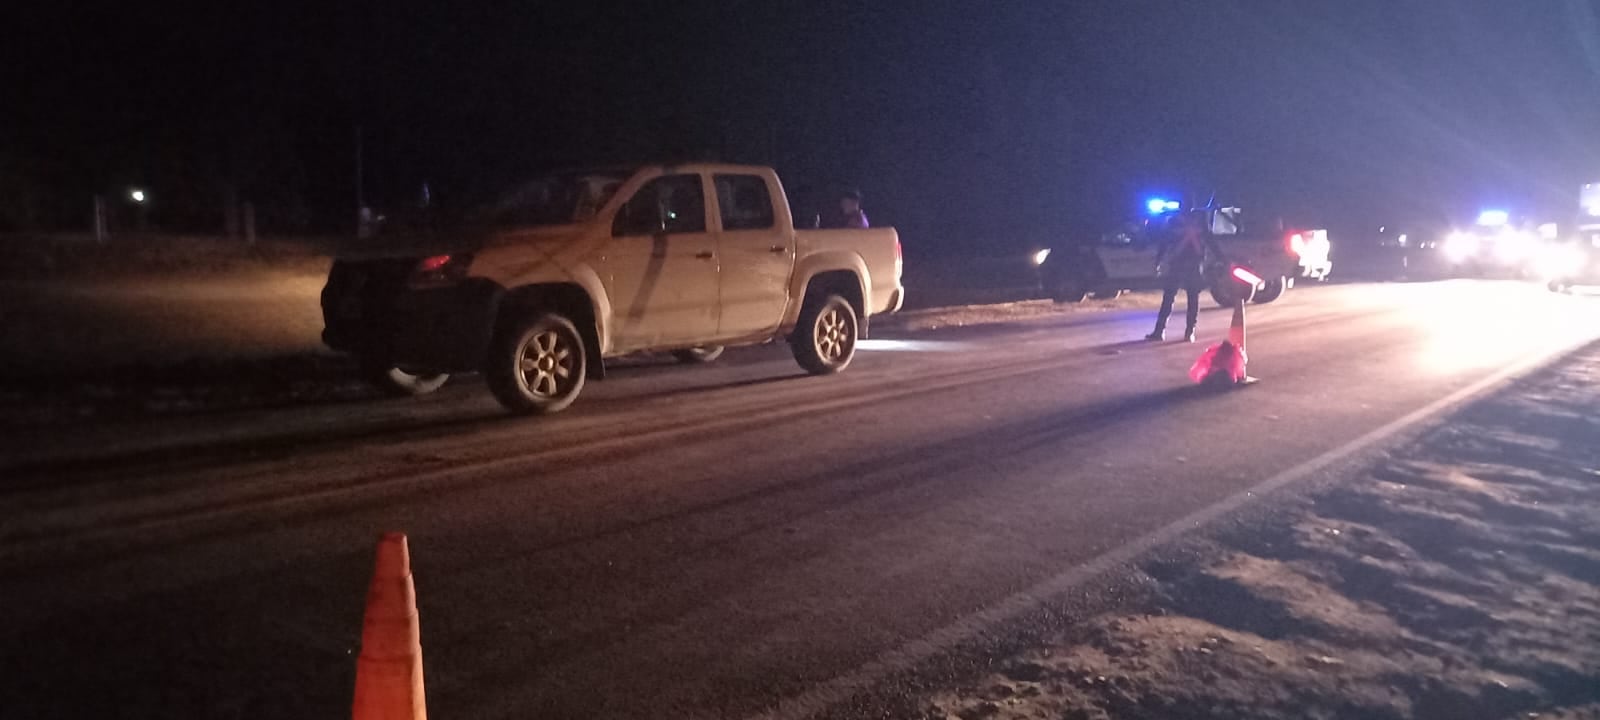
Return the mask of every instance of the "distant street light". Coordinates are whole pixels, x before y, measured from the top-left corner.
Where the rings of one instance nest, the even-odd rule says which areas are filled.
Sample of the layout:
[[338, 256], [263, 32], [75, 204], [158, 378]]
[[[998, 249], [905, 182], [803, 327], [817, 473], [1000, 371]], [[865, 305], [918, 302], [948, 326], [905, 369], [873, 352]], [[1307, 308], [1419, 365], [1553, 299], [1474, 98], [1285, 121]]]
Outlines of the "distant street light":
[[142, 204], [146, 201], [146, 195], [144, 191], [140, 189], [132, 189], [129, 194], [130, 199], [135, 203]]

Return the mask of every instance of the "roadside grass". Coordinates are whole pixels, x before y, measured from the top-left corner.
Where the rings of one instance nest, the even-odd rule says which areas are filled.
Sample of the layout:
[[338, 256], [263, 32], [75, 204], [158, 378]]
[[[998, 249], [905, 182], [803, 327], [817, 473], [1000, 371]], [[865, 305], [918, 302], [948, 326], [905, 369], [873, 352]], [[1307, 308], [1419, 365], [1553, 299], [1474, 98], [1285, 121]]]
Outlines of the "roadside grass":
[[209, 235], [121, 234], [109, 237], [101, 244], [91, 234], [0, 235], [0, 283], [38, 283], [52, 280], [126, 278], [144, 276], [204, 276], [243, 270], [291, 270], [326, 262], [340, 241], [333, 237], [262, 237], [253, 245], [242, 240]]

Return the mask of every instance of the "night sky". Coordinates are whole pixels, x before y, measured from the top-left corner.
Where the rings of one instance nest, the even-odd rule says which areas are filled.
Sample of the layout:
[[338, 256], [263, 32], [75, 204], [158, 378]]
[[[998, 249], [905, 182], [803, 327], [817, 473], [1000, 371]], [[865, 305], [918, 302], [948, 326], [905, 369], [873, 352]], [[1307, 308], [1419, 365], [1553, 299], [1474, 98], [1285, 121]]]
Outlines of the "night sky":
[[85, 223], [87, 196], [148, 186], [159, 222], [178, 230], [220, 226], [220, 202], [227, 186], [257, 203], [268, 228], [281, 232], [337, 232], [353, 215], [355, 127], [364, 136], [369, 200], [402, 203], [425, 180], [440, 199], [461, 203], [552, 167], [693, 157], [775, 164], [790, 185], [859, 187], [874, 222], [899, 226], [909, 246], [964, 253], [1004, 250], [1094, 230], [1136, 211], [1147, 194], [1210, 195], [1352, 233], [1383, 223], [1461, 218], [1488, 204], [1553, 218], [1572, 212], [1579, 183], [1600, 179], [1600, 3], [1593, 0], [1265, 0], [1065, 2], [471, 2], [39, 4], [10, 19], [2, 51], [5, 112], [0, 114], [0, 224], [70, 230]]

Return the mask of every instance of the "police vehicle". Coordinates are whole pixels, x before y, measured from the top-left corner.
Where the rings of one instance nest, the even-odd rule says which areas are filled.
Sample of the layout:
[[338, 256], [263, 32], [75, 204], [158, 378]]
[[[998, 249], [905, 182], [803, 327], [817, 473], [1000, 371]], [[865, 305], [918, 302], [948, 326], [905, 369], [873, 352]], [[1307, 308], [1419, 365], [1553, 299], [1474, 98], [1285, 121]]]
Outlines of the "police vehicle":
[[[1218, 304], [1228, 306], [1239, 300], [1267, 303], [1277, 300], [1299, 280], [1325, 280], [1332, 271], [1331, 248], [1326, 229], [1285, 226], [1279, 219], [1268, 220], [1247, 216], [1240, 207], [1209, 207], [1198, 210], [1205, 213], [1209, 245], [1218, 251], [1208, 258], [1204, 275], [1210, 294]], [[1045, 293], [1058, 302], [1071, 303], [1090, 297], [1109, 300], [1124, 291], [1159, 289], [1163, 282], [1156, 269], [1156, 256], [1173, 231], [1182, 207], [1178, 202], [1159, 198], [1148, 201], [1148, 214], [1092, 242], [1069, 243], [1040, 252], [1036, 259], [1040, 266], [1040, 282]], [[1234, 264], [1245, 268], [1262, 281], [1253, 286], [1241, 285], [1229, 271]]]

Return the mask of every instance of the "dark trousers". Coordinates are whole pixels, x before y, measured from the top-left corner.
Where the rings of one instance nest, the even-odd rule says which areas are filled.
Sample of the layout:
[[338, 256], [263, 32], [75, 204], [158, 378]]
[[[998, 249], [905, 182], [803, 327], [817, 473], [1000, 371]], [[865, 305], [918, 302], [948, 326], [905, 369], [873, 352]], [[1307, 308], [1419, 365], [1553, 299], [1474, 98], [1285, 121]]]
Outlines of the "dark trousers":
[[1172, 311], [1177, 292], [1181, 289], [1186, 292], [1186, 332], [1193, 331], [1197, 325], [1201, 288], [1204, 282], [1197, 266], [1194, 272], [1175, 272], [1168, 276], [1164, 285], [1163, 297], [1154, 330], [1159, 333], [1164, 331]]

